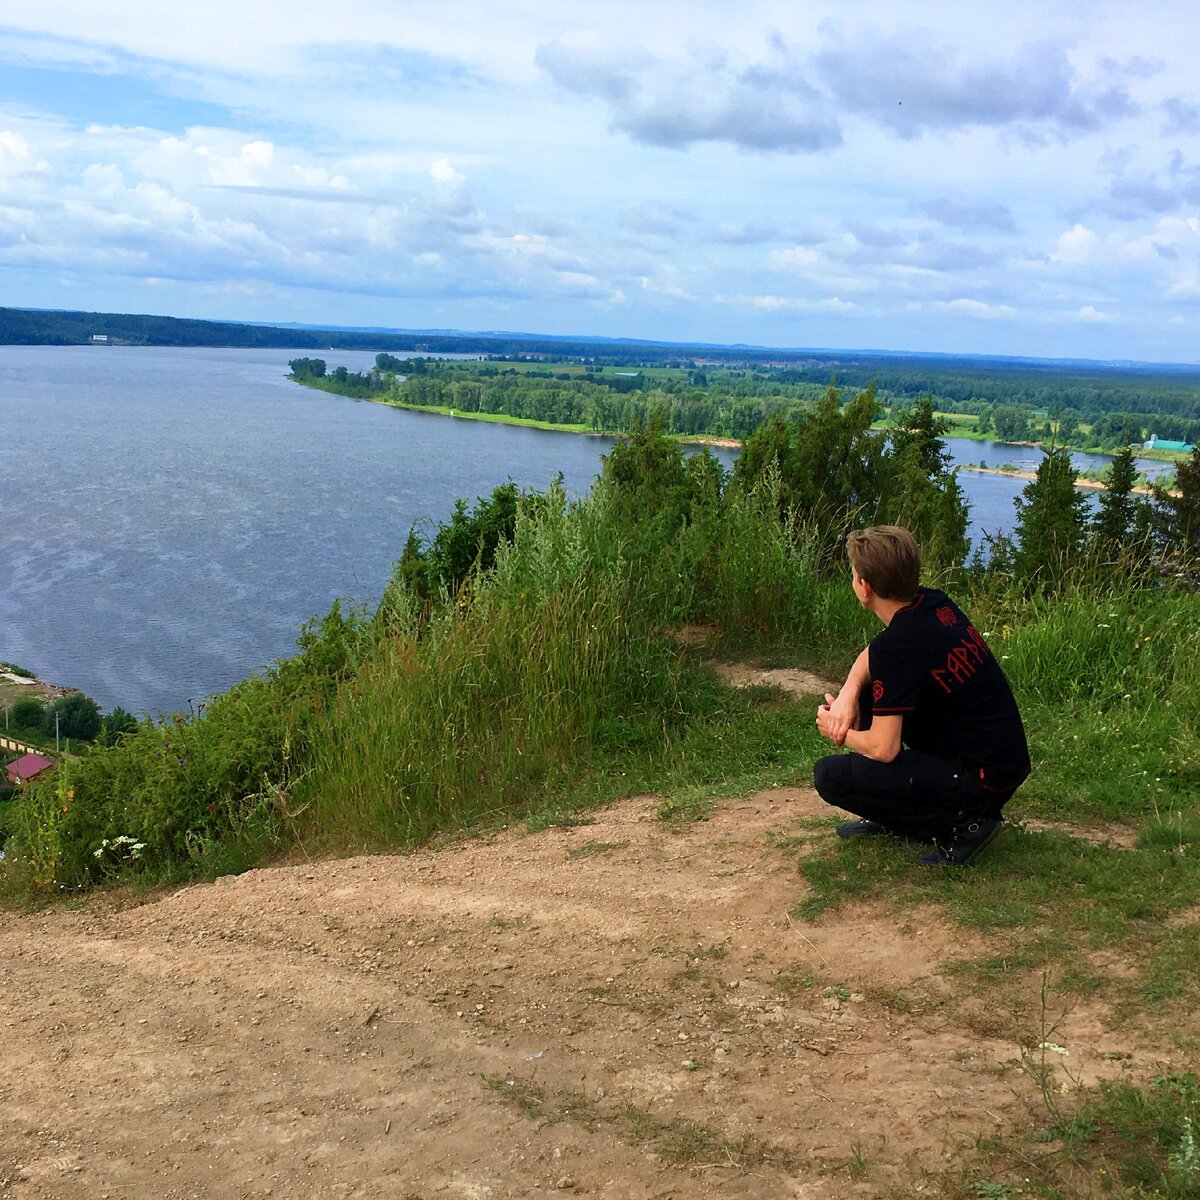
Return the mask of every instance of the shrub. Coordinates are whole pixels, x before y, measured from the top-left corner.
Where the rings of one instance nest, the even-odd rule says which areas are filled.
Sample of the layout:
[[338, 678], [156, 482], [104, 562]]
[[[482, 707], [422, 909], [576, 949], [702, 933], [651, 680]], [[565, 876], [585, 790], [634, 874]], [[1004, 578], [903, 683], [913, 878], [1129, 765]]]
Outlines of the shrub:
[[74, 692], [56, 700], [43, 711], [42, 729], [45, 734], [52, 735], [57, 732], [63, 736], [87, 740], [94, 739], [101, 729], [100, 711], [96, 702], [82, 693]]
[[36, 729], [41, 727], [44, 715], [44, 707], [42, 701], [33, 697], [28, 697], [16, 701], [12, 706], [10, 712], [11, 719], [17, 726], [29, 729]]

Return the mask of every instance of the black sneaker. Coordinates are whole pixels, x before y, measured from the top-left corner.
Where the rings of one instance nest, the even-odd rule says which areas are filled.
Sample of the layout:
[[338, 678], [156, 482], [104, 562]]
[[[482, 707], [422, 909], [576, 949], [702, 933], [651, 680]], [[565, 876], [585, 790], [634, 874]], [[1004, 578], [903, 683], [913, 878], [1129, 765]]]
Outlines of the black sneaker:
[[916, 861], [919, 865], [936, 866], [940, 865], [962, 867], [969, 865], [996, 836], [1001, 828], [1002, 820], [979, 817], [967, 823], [955, 826], [946, 839], [935, 839], [934, 849], [919, 856]]
[[869, 819], [858, 819], [841, 823], [836, 828], [837, 836], [844, 838], [851, 838], [865, 836], [887, 835], [890, 831], [883, 825]]

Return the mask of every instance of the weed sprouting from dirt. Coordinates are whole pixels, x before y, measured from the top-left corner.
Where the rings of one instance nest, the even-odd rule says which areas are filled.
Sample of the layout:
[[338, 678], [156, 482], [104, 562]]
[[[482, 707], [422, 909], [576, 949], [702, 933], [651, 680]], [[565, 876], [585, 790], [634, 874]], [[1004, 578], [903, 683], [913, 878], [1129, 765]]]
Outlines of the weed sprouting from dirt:
[[787, 1152], [752, 1135], [730, 1136], [710, 1125], [681, 1116], [665, 1121], [625, 1100], [611, 1101], [593, 1100], [573, 1091], [556, 1094], [530, 1080], [507, 1077], [483, 1076], [483, 1085], [491, 1094], [529, 1120], [546, 1127], [568, 1120], [592, 1133], [601, 1128], [609, 1129], [628, 1144], [644, 1147], [668, 1164], [695, 1169], [722, 1167], [745, 1171], [765, 1165], [787, 1170], [793, 1163]]
[[664, 798], [659, 806], [657, 815], [660, 820], [668, 824], [681, 825], [701, 822], [707, 820], [715, 810], [717, 804], [711, 795], [691, 791], [681, 794]]
[[787, 1169], [792, 1159], [783, 1151], [749, 1134], [733, 1138], [708, 1125], [685, 1118], [662, 1121], [626, 1101], [616, 1111], [616, 1118], [623, 1127], [623, 1135], [629, 1142], [648, 1146], [663, 1160], [674, 1165], [692, 1167], [730, 1167], [744, 1172], [754, 1167], [769, 1165]]
[[[1081, 1197], [1102, 1194], [1126, 1200], [1196, 1200], [1200, 1195], [1200, 1147], [1196, 1141], [1200, 1123], [1200, 1083], [1194, 1073], [1159, 1075], [1143, 1087], [1120, 1081], [1102, 1081], [1097, 1088], [1079, 1091], [1075, 1108], [1035, 1138], [1036, 1145], [1025, 1144], [1017, 1135], [1009, 1139], [984, 1139], [978, 1149], [989, 1161], [989, 1180], [982, 1180], [978, 1172], [970, 1190], [974, 1196], [997, 1198], [1011, 1196]], [[999, 1168], [1015, 1180], [1011, 1185], [995, 1178]], [[1080, 1188], [1080, 1180], [1088, 1180], [1091, 1186]]]
[[794, 997], [812, 988], [815, 983], [815, 976], [807, 967], [801, 964], [792, 964], [781, 969], [775, 978], [775, 986], [787, 997]]

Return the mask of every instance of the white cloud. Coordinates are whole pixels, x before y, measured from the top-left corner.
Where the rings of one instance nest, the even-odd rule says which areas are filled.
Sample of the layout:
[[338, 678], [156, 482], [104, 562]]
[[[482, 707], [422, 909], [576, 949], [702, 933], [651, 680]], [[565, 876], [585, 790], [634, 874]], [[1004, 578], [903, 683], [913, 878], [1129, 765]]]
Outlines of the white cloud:
[[437, 183], [446, 184], [462, 182], [464, 178], [452, 165], [448, 157], [440, 157], [433, 162], [429, 170], [430, 177]]
[[917, 311], [924, 309], [981, 320], [1008, 320], [1018, 317], [1019, 311], [1011, 305], [990, 303], [971, 298], [959, 297], [948, 301], [931, 302], [923, 305], [918, 303], [913, 306]]
[[821, 261], [821, 255], [814, 247], [804, 246], [797, 246], [775, 252], [772, 256], [772, 261], [783, 267], [811, 268], [818, 266]]
[[1078, 223], [1059, 236], [1049, 257], [1052, 261], [1067, 264], [1075, 264], [1084, 262], [1090, 258], [1098, 243], [1097, 235], [1082, 224]]
[[88, 7], [69, 0], [12, 8], [0, 33], [0, 65], [26, 94], [0, 103], [0, 270], [7, 303], [136, 308], [201, 315], [377, 324], [455, 324], [759, 342], [795, 338], [796, 314], [805, 314], [805, 342], [939, 349], [953, 336], [958, 348], [1019, 354], [1039, 344], [1057, 353], [1157, 351], [1200, 299], [1200, 55], [1165, 8], [1078, 10], [1061, 0], [1010, 7], [1000, 24], [971, 7], [936, 3], [780, 6], [773, 0], [748, 0], [733, 11], [712, 1], [550, 7], [532, 0], [499, 12], [474, 0], [422, 11], [377, 0], [347, 0], [335, 11], [300, 0], [177, 5], [169, 22], [145, 0]]
[[732, 297], [726, 302], [739, 305], [747, 305], [752, 308], [771, 312], [786, 310], [803, 312], [843, 314], [852, 313], [859, 309], [858, 305], [835, 296], [818, 299], [783, 296], [772, 294], [758, 294]]
[[839, 146], [843, 137], [827, 99], [781, 54], [759, 62], [734, 63], [722, 49], [705, 49], [688, 56], [660, 57], [630, 48], [627, 37], [602, 38], [591, 32], [569, 34], [538, 47], [535, 60], [560, 87], [580, 95], [600, 99], [610, 106], [612, 127], [647, 145], [678, 149], [700, 142], [724, 142], [747, 149], [766, 151], [813, 152]]
[[29, 174], [46, 172], [50, 166], [38, 154], [34, 147], [21, 133], [10, 130], [0, 129], [0, 182], [8, 182]]

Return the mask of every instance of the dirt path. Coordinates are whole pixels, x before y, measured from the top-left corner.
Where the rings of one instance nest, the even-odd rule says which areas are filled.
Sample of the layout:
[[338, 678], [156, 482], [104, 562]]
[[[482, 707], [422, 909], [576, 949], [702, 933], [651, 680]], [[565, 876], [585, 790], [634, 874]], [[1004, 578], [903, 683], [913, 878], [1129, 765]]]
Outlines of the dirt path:
[[[832, 834], [799, 823], [829, 810], [808, 790], [782, 789], [723, 803], [710, 821], [673, 830], [656, 819], [653, 799], [633, 798], [600, 813], [594, 824], [527, 835], [519, 831], [403, 857], [372, 857], [258, 871], [173, 893], [136, 908], [0, 915], [0, 1195], [8, 1200], [169, 1200], [186, 1197], [490, 1198], [569, 1195], [613, 1198], [939, 1196], [960, 1178], [960, 1157], [978, 1135], [1027, 1121], [1033, 1086], [1017, 1068], [1014, 1033], [939, 971], [949, 961], [987, 948], [928, 911], [899, 916], [862, 907], [803, 924], [789, 918], [805, 887], [777, 839]], [[1103, 1028], [1102, 1013], [1078, 1009], [1058, 1038], [1091, 1047], [1086, 1069], [1118, 1071], [1105, 1054], [1130, 1047]]]

